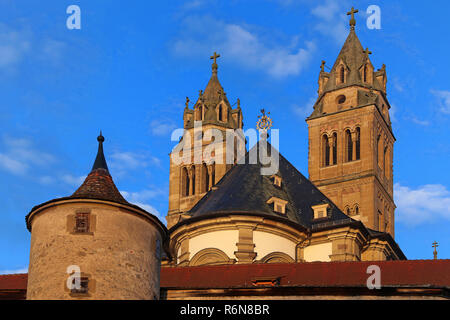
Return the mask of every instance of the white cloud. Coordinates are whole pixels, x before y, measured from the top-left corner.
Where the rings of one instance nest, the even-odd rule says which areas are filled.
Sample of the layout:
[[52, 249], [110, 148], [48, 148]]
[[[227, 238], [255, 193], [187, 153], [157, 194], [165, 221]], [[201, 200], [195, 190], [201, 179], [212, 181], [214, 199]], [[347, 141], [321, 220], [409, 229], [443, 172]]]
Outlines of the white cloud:
[[56, 159], [50, 154], [37, 150], [33, 146], [30, 140], [27, 139], [4, 136], [3, 139], [4, 151], [0, 153], [0, 168], [1, 168], [13, 174], [20, 175], [25, 175], [31, 166], [46, 166], [55, 162]]
[[23, 268], [8, 270], [0, 270], [0, 274], [21, 274], [28, 273], [28, 267], [23, 267]]
[[309, 62], [315, 49], [315, 44], [306, 40], [304, 48], [300, 48], [295, 45], [298, 41], [298, 36], [293, 37], [290, 44], [286, 45], [279, 45], [269, 44], [255, 31], [250, 31], [250, 27], [236, 24], [226, 23], [220, 20], [209, 17], [187, 17], [183, 23], [183, 31], [178, 40], [174, 42], [173, 48], [176, 54], [190, 56], [200, 56], [204, 57], [215, 51], [220, 52], [228, 61], [232, 60], [249, 69], [260, 70], [274, 77], [279, 78], [292, 75], [298, 75]]
[[311, 10], [312, 15], [319, 19], [319, 22], [313, 27], [318, 31], [324, 35], [330, 37], [338, 44], [342, 45], [346, 38], [348, 34], [348, 28], [349, 30], [348, 22], [349, 20], [346, 14], [346, 7], [345, 2], [341, 1], [332, 0], [328, 0], [323, 4], [319, 5], [315, 7]]
[[153, 120], [150, 125], [150, 130], [153, 135], [160, 136], [165, 136], [171, 133], [176, 127], [176, 126], [172, 121], [168, 120]]
[[132, 170], [142, 169], [150, 167], [161, 167], [161, 161], [160, 159], [145, 152], [140, 153], [134, 152], [119, 152], [115, 151], [110, 157], [110, 169], [114, 172], [114, 176], [121, 177], [128, 173], [131, 169]]
[[25, 32], [13, 30], [3, 24], [0, 24], [0, 69], [4, 69], [11, 68], [15, 67], [23, 58], [25, 54], [30, 50], [31, 44], [28, 36]]
[[417, 188], [412, 188], [396, 183], [394, 186], [394, 197], [397, 207], [396, 211], [397, 217], [397, 221], [409, 225], [415, 225], [434, 221], [438, 221], [443, 219], [450, 220], [450, 191], [444, 186], [440, 184], [432, 184], [420, 186]]
[[44, 185], [47, 185], [51, 184], [55, 182], [55, 179], [53, 177], [49, 176], [43, 176], [38, 179], [40, 181], [38, 182]]
[[391, 122], [397, 122], [397, 117], [396, 119], [397, 112], [398, 110], [397, 105], [393, 104], [390, 104], [391, 108], [389, 110], [389, 114]]
[[7, 171], [14, 174], [21, 175], [25, 174], [29, 166], [27, 164], [12, 158], [11, 157], [10, 155], [0, 153], [0, 168], [2, 168]]
[[293, 112], [303, 120], [307, 117], [310, 116], [314, 109], [313, 108], [315, 101], [316, 103], [317, 98], [313, 97], [311, 97], [307, 102], [307, 103], [302, 106], [297, 105], [293, 105], [292, 110], [293, 108]]
[[440, 111], [446, 114], [450, 114], [450, 91], [440, 90], [431, 90], [431, 93], [436, 96], [439, 100], [440, 106]]
[[63, 42], [52, 39], [45, 39], [42, 44], [41, 55], [41, 59], [45, 61], [49, 62], [53, 64], [58, 64], [63, 56], [64, 51], [67, 45]]
[[129, 202], [136, 205], [153, 214], [158, 217], [162, 222], [166, 218], [153, 206], [148, 203], [148, 202], [166, 195], [166, 192], [160, 189], [154, 189], [152, 190], [148, 189], [147, 189], [136, 192], [120, 191], [123, 197]]
[[84, 181], [86, 178], [86, 176], [77, 176], [79, 177], [70, 174], [66, 174], [61, 176], [61, 180], [66, 183], [70, 185], [75, 187], [79, 187]]
[[429, 121], [425, 120], [418, 119], [417, 117], [413, 116], [411, 119], [411, 121], [419, 125], [423, 126], [427, 126], [431, 123]]

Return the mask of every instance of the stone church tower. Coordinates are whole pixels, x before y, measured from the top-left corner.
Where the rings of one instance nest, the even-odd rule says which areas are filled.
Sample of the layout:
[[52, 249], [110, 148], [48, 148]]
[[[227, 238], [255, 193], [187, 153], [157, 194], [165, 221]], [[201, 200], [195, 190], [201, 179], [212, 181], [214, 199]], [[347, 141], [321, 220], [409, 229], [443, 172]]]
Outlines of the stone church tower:
[[318, 98], [314, 106], [314, 111], [306, 120], [309, 130], [309, 170], [310, 180], [345, 213], [355, 219], [363, 222], [369, 229], [390, 233], [394, 238], [394, 214], [395, 206], [393, 198], [393, 147], [395, 140], [389, 115], [390, 106], [386, 96], [386, 70], [384, 65], [376, 71], [369, 58], [370, 51], [362, 46], [356, 34], [354, 13], [358, 11], [352, 8], [349, 34], [334, 64], [329, 72], [325, 71], [325, 60], [322, 64], [319, 79]]
[[[189, 99], [187, 98], [183, 116], [184, 124], [184, 133], [182, 138], [170, 155], [170, 171], [169, 204], [167, 219], [167, 225], [169, 229], [183, 218], [183, 214], [191, 209], [225, 174], [237, 160], [237, 154], [245, 155], [245, 138], [239, 129], [243, 129], [243, 117], [239, 99], [237, 99], [237, 106], [234, 110], [218, 78], [218, 67], [216, 59], [221, 55], [213, 54], [212, 75], [204, 91], [199, 90], [199, 96], [192, 109], [189, 108]], [[234, 141], [231, 148], [225, 144], [227, 137], [227, 132], [232, 132]], [[182, 163], [177, 162], [174, 157], [178, 154], [185, 157]]]
[[122, 196], [115, 185], [109, 172], [103, 152], [103, 138], [100, 134], [98, 153], [92, 170], [83, 183], [71, 196], [52, 200], [34, 207], [26, 218], [27, 227], [31, 233], [30, 259], [28, 275], [27, 299], [51, 300], [86, 299], [159, 299], [160, 291], [160, 271], [162, 250], [167, 243], [168, 234], [165, 226], [153, 215], [135, 205], [128, 203]]

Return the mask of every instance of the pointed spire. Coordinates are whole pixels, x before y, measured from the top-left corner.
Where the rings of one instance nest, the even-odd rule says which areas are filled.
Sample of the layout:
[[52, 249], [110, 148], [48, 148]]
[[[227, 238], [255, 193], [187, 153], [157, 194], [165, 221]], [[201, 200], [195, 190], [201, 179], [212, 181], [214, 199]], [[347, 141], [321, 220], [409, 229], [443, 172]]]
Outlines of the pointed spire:
[[109, 172], [105, 158], [103, 150], [103, 143], [105, 140], [106, 139], [102, 136], [102, 132], [100, 130], [100, 134], [97, 138], [98, 143], [99, 141], [98, 151], [92, 170], [93, 171], [97, 169], [103, 169]]
[[105, 200], [126, 204], [128, 203], [119, 192], [109, 172], [104, 155], [103, 148], [103, 143], [105, 140], [100, 130], [100, 134], [97, 139], [99, 143], [98, 151], [92, 170], [86, 178], [82, 185], [72, 194], [71, 198], [83, 198]]
[[210, 105], [215, 107], [222, 99], [222, 94], [224, 90], [219, 81], [217, 76], [217, 72], [218, 66], [216, 60], [221, 56], [214, 51], [214, 55], [209, 58], [215, 61], [212, 63], [212, 75], [201, 97], [206, 104]]

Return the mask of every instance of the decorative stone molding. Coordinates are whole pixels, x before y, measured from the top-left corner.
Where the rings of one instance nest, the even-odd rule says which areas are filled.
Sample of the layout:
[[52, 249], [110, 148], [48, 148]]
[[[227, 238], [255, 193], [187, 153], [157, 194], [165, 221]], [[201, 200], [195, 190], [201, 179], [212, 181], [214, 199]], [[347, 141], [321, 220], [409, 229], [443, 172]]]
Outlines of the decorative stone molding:
[[291, 263], [295, 262], [290, 256], [282, 252], [274, 252], [267, 255], [258, 261], [258, 263]]
[[193, 256], [188, 265], [190, 266], [211, 265], [232, 264], [236, 263], [236, 259], [230, 259], [223, 251], [216, 248], [207, 248], [198, 252]]

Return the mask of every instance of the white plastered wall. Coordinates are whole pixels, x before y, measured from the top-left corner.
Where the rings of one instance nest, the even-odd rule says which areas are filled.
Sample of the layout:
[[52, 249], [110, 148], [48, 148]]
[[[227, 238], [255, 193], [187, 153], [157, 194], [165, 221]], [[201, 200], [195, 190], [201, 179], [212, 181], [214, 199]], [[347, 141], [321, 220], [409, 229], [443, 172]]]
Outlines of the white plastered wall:
[[332, 244], [333, 243], [330, 242], [326, 243], [318, 244], [314, 245], [311, 245], [305, 248], [304, 247], [304, 252], [303, 257], [306, 262], [321, 261], [327, 262], [331, 261], [330, 256], [332, 253]]
[[282, 252], [288, 255], [295, 260], [295, 253], [296, 243], [283, 237], [270, 233], [259, 231], [253, 231], [253, 239], [255, 246], [255, 251], [257, 254], [256, 259], [262, 259], [267, 255], [274, 252]]
[[238, 243], [238, 238], [239, 234], [238, 230], [221, 230], [219, 231], [214, 231], [199, 235], [194, 237], [189, 240], [189, 244], [190, 260], [198, 252], [204, 249], [209, 248], [216, 248], [226, 253], [230, 259], [235, 259], [234, 253], [237, 249], [236, 243]]

